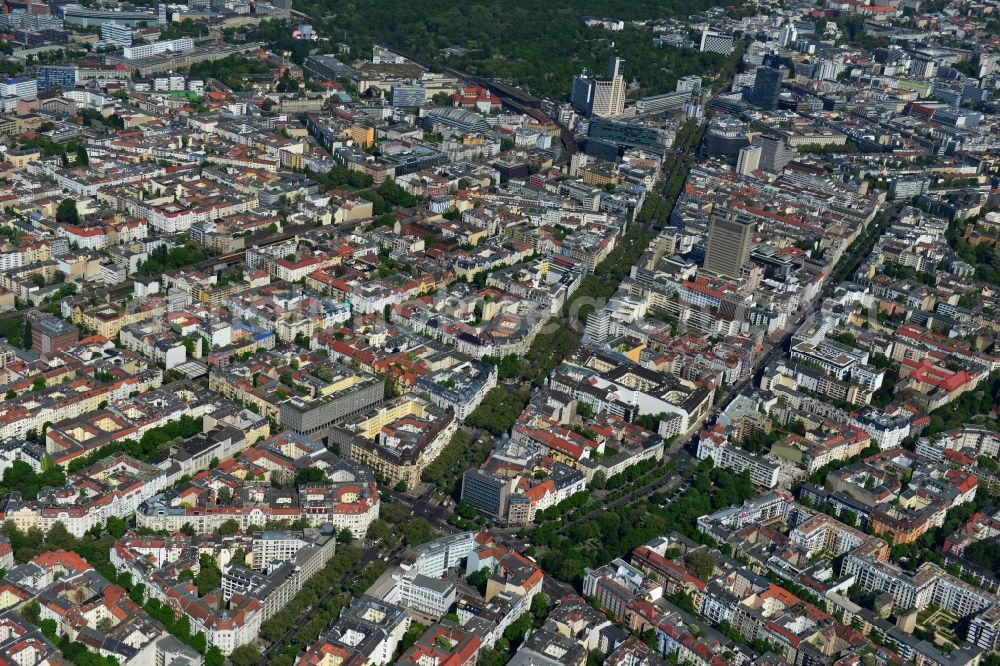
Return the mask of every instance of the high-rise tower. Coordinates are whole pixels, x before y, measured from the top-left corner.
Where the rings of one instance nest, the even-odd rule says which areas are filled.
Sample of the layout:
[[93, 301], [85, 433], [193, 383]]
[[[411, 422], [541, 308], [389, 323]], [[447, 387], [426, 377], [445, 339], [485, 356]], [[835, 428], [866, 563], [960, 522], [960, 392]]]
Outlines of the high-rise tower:
[[712, 213], [709, 227], [704, 269], [710, 272], [734, 278], [740, 278], [743, 267], [749, 259], [754, 223], [751, 218], [734, 210], [725, 208]]

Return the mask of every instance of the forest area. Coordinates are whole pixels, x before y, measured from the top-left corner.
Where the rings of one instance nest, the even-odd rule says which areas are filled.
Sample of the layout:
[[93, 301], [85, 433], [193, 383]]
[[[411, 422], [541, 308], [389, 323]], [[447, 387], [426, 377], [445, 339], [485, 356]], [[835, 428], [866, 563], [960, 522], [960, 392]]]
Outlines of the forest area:
[[[351, 0], [304, 0], [295, 7], [317, 18], [317, 27], [325, 37], [351, 45], [351, 58], [367, 58], [372, 41], [394, 46], [475, 75], [501, 79], [527, 88], [534, 93], [562, 99], [568, 92], [573, 77], [584, 68], [603, 77], [612, 54], [624, 58], [626, 82], [638, 81], [639, 87], [631, 95], [650, 95], [673, 90], [677, 79], [690, 74], [710, 75], [723, 65], [724, 57], [691, 49], [659, 48], [653, 44], [654, 33], [648, 29], [630, 29], [614, 32], [585, 26], [580, 19], [585, 16], [612, 17], [625, 20], [658, 20], [698, 12], [717, 4], [707, 0], [655, 2], [651, 0], [598, 2], [594, 0], [567, 3], [548, 0], [477, 0], [459, 5], [423, 0], [390, 0], [364, 5]], [[461, 52], [446, 55], [443, 50], [458, 46]]]

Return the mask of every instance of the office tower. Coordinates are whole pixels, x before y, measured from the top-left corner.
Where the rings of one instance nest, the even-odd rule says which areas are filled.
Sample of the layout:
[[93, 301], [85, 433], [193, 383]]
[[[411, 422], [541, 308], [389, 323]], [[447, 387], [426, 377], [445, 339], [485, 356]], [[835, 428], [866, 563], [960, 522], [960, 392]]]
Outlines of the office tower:
[[779, 69], [768, 67], [757, 67], [756, 76], [749, 102], [765, 110], [776, 110], [781, 87], [782, 73]]
[[588, 315], [585, 330], [584, 341], [600, 345], [604, 343], [608, 339], [611, 320], [611, 312], [605, 308], [595, 310]]
[[621, 115], [624, 111], [625, 87], [623, 72], [624, 60], [612, 56], [609, 65], [608, 79], [594, 81], [593, 99], [591, 111], [592, 116], [604, 117]]
[[587, 77], [587, 72], [585, 69], [580, 75], [574, 77], [571, 90], [570, 101], [573, 107], [574, 107], [586, 116], [590, 115], [593, 102], [594, 86], [594, 80]]
[[602, 117], [616, 115], [614, 111], [614, 82], [607, 80], [597, 80], [594, 84], [594, 97], [591, 112], [591, 116]]
[[590, 162], [590, 158], [585, 152], [578, 151], [571, 156], [570, 163], [569, 172], [571, 176], [576, 177], [580, 169], [586, 166]]
[[50, 91], [58, 89], [68, 90], [75, 87], [78, 67], [74, 65], [66, 66], [47, 65], [39, 67], [36, 71], [36, 78], [38, 90], [43, 91]]
[[657, 127], [639, 123], [601, 118], [593, 118], [590, 123], [588, 129], [588, 137], [593, 140], [606, 142], [620, 147], [637, 148], [661, 153], [665, 152], [673, 142], [674, 138], [673, 132], [661, 129]]
[[618, 80], [622, 80], [623, 78], [624, 59], [613, 56], [609, 61], [608, 79], [613, 81]]
[[710, 221], [704, 266], [706, 271], [738, 279], [741, 275], [743, 265], [749, 260], [754, 223], [749, 217], [730, 209], [721, 209], [713, 213]]
[[101, 40], [109, 44], [119, 47], [130, 47], [132, 44], [132, 28], [112, 21], [101, 26]]
[[1000, 70], [1000, 54], [989, 54], [984, 52], [980, 52], [978, 58], [978, 64], [973, 78], [980, 79]]
[[695, 93], [700, 92], [702, 84], [702, 77], [697, 75], [688, 75], [677, 80], [675, 91], [678, 92], [691, 92]]
[[831, 59], [822, 59], [816, 65], [814, 77], [818, 79], [832, 81], [836, 80], [842, 69], [842, 64], [840, 61]]
[[493, 516], [505, 515], [511, 483], [508, 479], [499, 478], [480, 469], [468, 469], [463, 475], [461, 495], [461, 501], [466, 502], [483, 512]]
[[37, 79], [18, 78], [10, 78], [0, 82], [0, 97], [16, 97], [23, 100], [33, 99], [37, 96], [38, 88], [38, 83]]
[[682, 92], [674, 92], [637, 99], [635, 105], [636, 113], [640, 115], [649, 114], [663, 114], [681, 110], [686, 102], [690, 101], [693, 93], [681, 91]]
[[929, 79], [937, 76], [939, 66], [938, 61], [930, 57], [914, 57], [911, 61], [909, 70], [910, 76], [923, 79], [925, 78]]
[[787, 24], [781, 28], [779, 32], [778, 41], [781, 46], [786, 47], [795, 42], [798, 38], [798, 32], [796, 28], [793, 24]]
[[712, 52], [724, 55], [729, 55], [733, 50], [734, 39], [732, 35], [727, 35], [712, 31], [707, 30], [703, 30], [701, 37], [700, 48], [700, 52]]
[[749, 176], [759, 168], [760, 159], [762, 150], [760, 146], [754, 145], [741, 148], [738, 155], [736, 170], [737, 173], [744, 176]]
[[393, 85], [390, 94], [391, 105], [395, 107], [414, 108], [418, 108], [424, 105], [427, 96], [426, 89], [421, 86], [411, 85]]
[[752, 144], [760, 147], [761, 151], [758, 164], [758, 168], [770, 173], [780, 173], [790, 161], [794, 159], [797, 154], [796, 150], [788, 145], [783, 138], [764, 135], [759, 135], [753, 138]]

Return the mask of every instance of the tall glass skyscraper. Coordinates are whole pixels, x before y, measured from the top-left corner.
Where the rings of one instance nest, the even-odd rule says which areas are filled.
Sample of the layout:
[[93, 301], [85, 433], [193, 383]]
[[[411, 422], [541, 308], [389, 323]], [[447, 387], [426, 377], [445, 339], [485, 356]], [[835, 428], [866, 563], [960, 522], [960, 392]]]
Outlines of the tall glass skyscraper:
[[759, 67], [756, 71], [756, 77], [751, 95], [748, 102], [765, 110], [776, 110], [781, 88], [782, 72], [778, 69], [767, 67]]

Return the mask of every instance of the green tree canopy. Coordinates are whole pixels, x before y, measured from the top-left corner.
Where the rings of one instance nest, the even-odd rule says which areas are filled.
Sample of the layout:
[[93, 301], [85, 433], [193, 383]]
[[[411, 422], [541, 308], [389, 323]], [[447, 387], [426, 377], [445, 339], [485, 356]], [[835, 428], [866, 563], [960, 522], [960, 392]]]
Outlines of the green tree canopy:
[[79, 215], [77, 209], [76, 200], [72, 198], [65, 198], [59, 205], [56, 212], [56, 222], [72, 225], [79, 224]]

